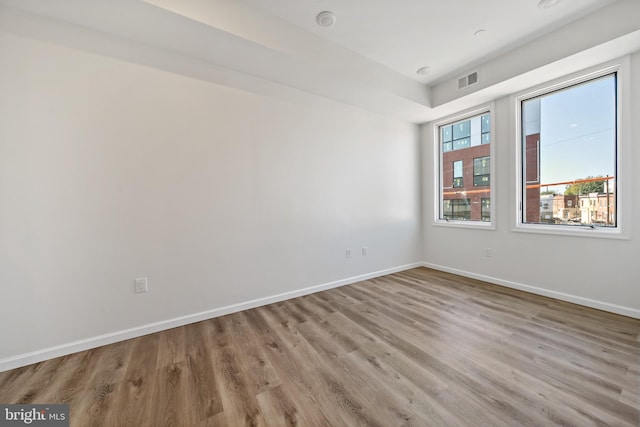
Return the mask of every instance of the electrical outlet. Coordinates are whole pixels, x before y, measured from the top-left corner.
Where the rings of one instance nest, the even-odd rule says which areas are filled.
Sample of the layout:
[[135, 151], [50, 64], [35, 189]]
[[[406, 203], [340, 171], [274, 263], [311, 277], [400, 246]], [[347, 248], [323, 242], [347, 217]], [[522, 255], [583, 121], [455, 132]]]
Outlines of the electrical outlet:
[[345, 254], [346, 258], [351, 258], [352, 256], [352, 250], [349, 248], [348, 247], [345, 251]]
[[367, 256], [368, 252], [368, 251], [367, 247], [362, 247], [361, 252], [362, 256]]
[[134, 288], [136, 293], [141, 293], [148, 292], [148, 280], [145, 276], [144, 278], [139, 278], [135, 279], [134, 284]]
[[483, 250], [485, 258], [486, 257], [491, 257], [492, 255], [492, 249], [490, 248], [484, 248]]

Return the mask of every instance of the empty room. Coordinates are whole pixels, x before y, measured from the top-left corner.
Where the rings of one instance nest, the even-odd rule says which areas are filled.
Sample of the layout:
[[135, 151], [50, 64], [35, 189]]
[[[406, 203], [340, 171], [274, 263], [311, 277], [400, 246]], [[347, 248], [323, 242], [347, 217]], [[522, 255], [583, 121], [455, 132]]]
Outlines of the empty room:
[[101, 0], [0, 0], [0, 426], [546, 426], [640, 426], [640, 62], [640, 1], [634, 0]]

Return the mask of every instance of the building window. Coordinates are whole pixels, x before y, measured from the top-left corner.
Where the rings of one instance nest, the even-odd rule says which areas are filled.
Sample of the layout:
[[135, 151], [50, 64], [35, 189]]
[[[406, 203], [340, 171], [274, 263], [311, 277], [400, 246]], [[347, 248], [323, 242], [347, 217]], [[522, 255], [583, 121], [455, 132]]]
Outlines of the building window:
[[471, 146], [471, 120], [467, 120], [454, 124], [441, 127], [442, 151], [445, 152], [467, 148]]
[[454, 161], [453, 164], [453, 188], [459, 188], [463, 187], [463, 162], [464, 161], [460, 160], [458, 161]]
[[490, 156], [485, 156], [487, 157], [475, 158], [474, 161], [473, 166], [474, 186], [488, 186], [490, 183]]
[[443, 214], [446, 219], [451, 220], [469, 220], [471, 217], [471, 210], [470, 199], [453, 199], [449, 200], [445, 200], [443, 204]]
[[491, 220], [490, 211], [490, 199], [488, 198], [482, 198], [481, 201], [481, 220], [484, 221], [489, 221]]
[[[523, 224], [535, 224], [616, 228], [618, 223], [616, 204], [617, 196], [618, 104], [617, 71], [591, 79], [558, 87], [531, 97], [520, 98], [521, 160], [521, 208], [519, 221]], [[549, 208], [548, 200], [570, 197], [578, 200], [577, 207], [566, 214]], [[572, 207], [572, 201], [567, 199], [567, 206]]]
[[490, 115], [488, 114], [484, 114], [486, 115], [481, 116], [481, 142], [482, 144], [486, 144], [490, 143], [491, 138], [490, 137]]
[[485, 226], [491, 224], [491, 188], [490, 184], [491, 166], [490, 158], [491, 154], [491, 114], [486, 109], [473, 113], [463, 118], [435, 125], [436, 145], [438, 153], [439, 166], [437, 215], [436, 220], [445, 222], [458, 221], [463, 221]]

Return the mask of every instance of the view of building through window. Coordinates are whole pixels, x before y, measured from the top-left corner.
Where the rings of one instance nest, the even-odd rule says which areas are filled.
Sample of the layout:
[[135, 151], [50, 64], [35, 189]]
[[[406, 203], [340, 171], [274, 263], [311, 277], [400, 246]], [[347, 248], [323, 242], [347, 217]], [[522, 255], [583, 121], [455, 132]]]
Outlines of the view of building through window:
[[439, 127], [440, 167], [440, 200], [439, 219], [443, 220], [491, 222], [490, 205], [490, 156], [491, 130], [490, 113], [487, 112]]
[[616, 75], [612, 74], [557, 91], [522, 101], [522, 146], [523, 196], [522, 223], [580, 225], [593, 225], [615, 227], [617, 223], [616, 206], [616, 114]]

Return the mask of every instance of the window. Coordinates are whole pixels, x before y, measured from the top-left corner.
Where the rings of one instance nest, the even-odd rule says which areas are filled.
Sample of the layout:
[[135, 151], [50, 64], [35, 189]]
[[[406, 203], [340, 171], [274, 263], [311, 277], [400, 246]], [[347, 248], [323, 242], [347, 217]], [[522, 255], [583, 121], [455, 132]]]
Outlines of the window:
[[460, 160], [458, 161], [454, 161], [453, 164], [453, 188], [458, 188], [463, 187], [463, 162], [464, 161]]
[[444, 152], [466, 148], [471, 145], [471, 120], [467, 120], [455, 124], [441, 127], [442, 143]]
[[436, 221], [447, 222], [457, 221], [486, 226], [491, 224], [491, 188], [490, 184], [491, 168], [491, 115], [487, 108], [460, 118], [435, 125], [436, 144], [439, 167], [438, 192], [439, 200], [437, 206]]
[[[618, 225], [617, 205], [618, 201], [618, 72], [614, 71], [587, 79], [579, 80], [530, 96], [518, 97], [520, 112], [520, 136], [521, 184], [519, 224], [555, 226], [616, 229]], [[566, 208], [560, 209], [551, 208], [553, 200], [563, 200]]]
[[487, 114], [481, 117], [481, 142], [482, 144], [486, 144], [490, 143], [490, 116], [491, 115]]
[[474, 179], [474, 186], [488, 186], [490, 182], [490, 156], [479, 158], [474, 158], [474, 167], [473, 171]]
[[488, 198], [482, 198], [481, 201], [481, 220], [484, 221], [490, 221], [490, 199]]
[[453, 199], [451, 200], [445, 200], [443, 205], [444, 211], [443, 213], [445, 218], [452, 220], [470, 220], [471, 214], [470, 199]]
[[442, 151], [445, 152], [451, 151], [453, 146], [452, 143], [452, 128], [451, 126], [441, 127], [441, 133]]

